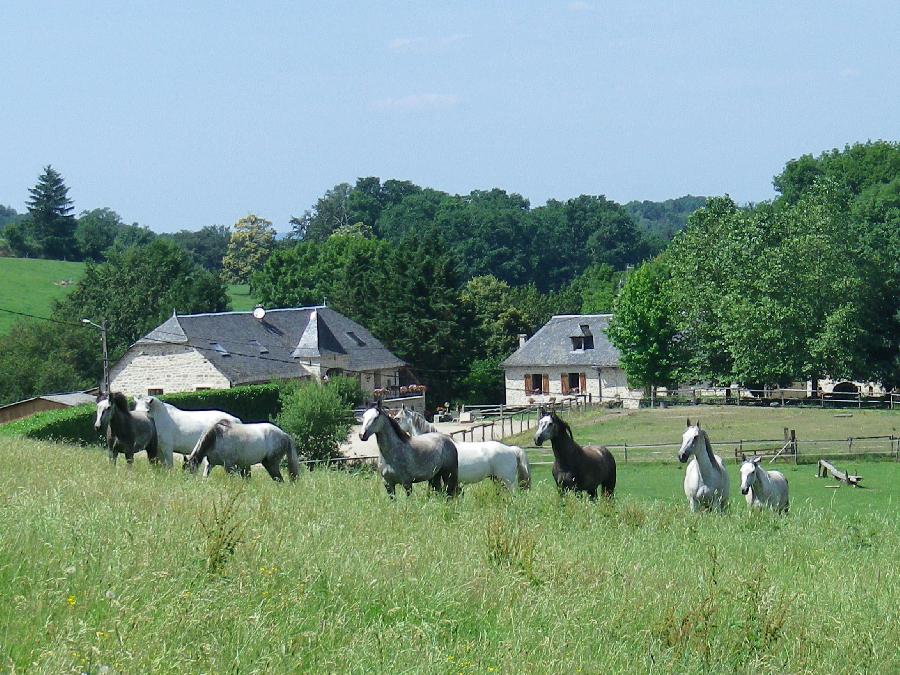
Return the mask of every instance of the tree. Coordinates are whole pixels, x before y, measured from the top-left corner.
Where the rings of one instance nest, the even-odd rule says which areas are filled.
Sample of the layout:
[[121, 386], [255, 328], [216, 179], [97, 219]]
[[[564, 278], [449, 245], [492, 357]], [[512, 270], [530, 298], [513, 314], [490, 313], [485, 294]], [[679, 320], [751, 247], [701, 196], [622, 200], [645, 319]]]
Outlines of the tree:
[[74, 234], [80, 256], [83, 260], [97, 262], [103, 260], [105, 251], [112, 246], [120, 230], [124, 225], [119, 215], [114, 211], [108, 208], [100, 208], [82, 212], [78, 219], [76, 229]]
[[292, 226], [291, 238], [302, 241], [323, 241], [336, 229], [351, 224], [349, 201], [351, 186], [347, 183], [340, 183], [327, 191], [323, 197], [319, 198], [311, 210], [305, 211], [301, 217], [293, 217], [289, 220]]
[[616, 301], [613, 316], [607, 331], [610, 341], [621, 351], [621, 363], [631, 385], [648, 389], [652, 396], [658, 386], [669, 386], [676, 381], [676, 374], [680, 361], [679, 357], [678, 332], [674, 320], [676, 312], [669, 285], [670, 271], [664, 258], [658, 258], [642, 265], [630, 274]]
[[44, 257], [56, 259], [73, 259], [77, 257], [77, 248], [74, 236], [76, 224], [73, 212], [72, 202], [68, 197], [68, 190], [61, 175], [48, 164], [34, 187], [29, 189], [30, 197], [27, 202], [30, 224], [35, 242], [39, 246]]
[[581, 301], [580, 313], [587, 314], [611, 313], [620, 286], [624, 280], [624, 274], [615, 271], [611, 265], [604, 263], [589, 266], [579, 277], [571, 283], [572, 290], [580, 295]]
[[226, 255], [231, 234], [230, 227], [218, 225], [203, 226], [199, 231], [183, 230], [168, 236], [191, 255], [196, 262], [209, 271], [217, 272], [222, 269], [223, 259]]
[[80, 390], [95, 386], [103, 375], [98, 334], [72, 322], [70, 318], [66, 323], [52, 322], [24, 321], [14, 324], [10, 331], [0, 337], [0, 405], [48, 393]]
[[235, 223], [228, 245], [227, 253], [222, 261], [223, 274], [225, 279], [231, 283], [240, 284], [250, 283], [253, 273], [261, 268], [274, 250], [275, 232], [271, 222], [251, 214]]
[[149, 244], [121, 249], [111, 248], [106, 262], [99, 264], [88, 263], [84, 274], [72, 292], [56, 306], [55, 315], [70, 321], [78, 318], [107, 319], [110, 353], [119, 353], [175, 312], [182, 313], [217, 312], [226, 310], [228, 305], [227, 290], [218, 277], [196, 265], [187, 253], [171, 241], [158, 239]]

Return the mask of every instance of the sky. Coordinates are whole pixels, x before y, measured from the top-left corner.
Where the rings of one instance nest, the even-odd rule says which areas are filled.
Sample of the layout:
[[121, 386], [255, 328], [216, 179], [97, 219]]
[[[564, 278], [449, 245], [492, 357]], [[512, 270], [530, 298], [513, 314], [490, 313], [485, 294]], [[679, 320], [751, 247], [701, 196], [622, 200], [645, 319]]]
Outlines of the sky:
[[124, 218], [161, 232], [232, 223], [251, 212], [269, 219], [281, 232], [331, 186], [365, 176], [402, 179], [456, 194], [497, 187], [526, 196], [533, 206], [582, 194], [602, 194], [617, 201], [728, 194], [741, 203], [773, 198], [771, 181], [789, 159], [871, 139], [900, 141], [900, 2], [736, 2], [606, 2], [602, 0], [430, 2], [42, 2], [3, 0], [0, 8], [0, 202], [23, 212], [28, 191], [48, 163], [63, 174], [77, 211], [109, 206]]

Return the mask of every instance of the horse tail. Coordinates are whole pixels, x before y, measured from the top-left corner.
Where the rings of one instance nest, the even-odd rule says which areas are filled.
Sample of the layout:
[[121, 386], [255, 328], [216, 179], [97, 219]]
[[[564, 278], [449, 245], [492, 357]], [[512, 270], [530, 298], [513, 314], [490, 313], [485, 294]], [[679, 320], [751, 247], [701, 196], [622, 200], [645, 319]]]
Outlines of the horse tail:
[[223, 429], [231, 424], [226, 420], [220, 420], [213, 424], [201, 435], [187, 459], [191, 462], [195, 460], [199, 462], [210, 450], [214, 448], [217, 437], [221, 436]]
[[526, 453], [521, 447], [513, 446], [516, 450], [517, 472], [518, 483], [520, 488], [527, 489], [531, 487], [531, 478], [529, 461]]
[[285, 438], [287, 445], [287, 455], [288, 471], [292, 480], [296, 480], [299, 474], [299, 458], [295, 443], [289, 434], [285, 434]]

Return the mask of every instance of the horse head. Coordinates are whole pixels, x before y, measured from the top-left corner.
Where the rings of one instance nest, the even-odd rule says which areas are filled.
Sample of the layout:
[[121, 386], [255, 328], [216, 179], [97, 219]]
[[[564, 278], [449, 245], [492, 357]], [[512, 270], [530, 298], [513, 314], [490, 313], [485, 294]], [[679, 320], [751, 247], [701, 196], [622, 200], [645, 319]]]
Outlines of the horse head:
[[102, 426], [108, 423], [108, 418], [112, 411], [112, 403], [107, 395], [102, 395], [97, 398], [97, 412], [94, 426], [96, 430], [100, 430]]
[[359, 435], [360, 440], [365, 441], [374, 433], [381, 429], [384, 419], [387, 415], [382, 408], [380, 402], [368, 408], [363, 415], [362, 419], [362, 423]]
[[151, 413], [151, 409], [153, 402], [157, 400], [154, 396], [148, 395], [140, 395], [135, 398], [135, 410], [149, 414]]
[[695, 452], [695, 445], [701, 434], [701, 429], [699, 419], [695, 425], [692, 425], [688, 417], [687, 423], [687, 427], [683, 435], [680, 449], [678, 453], [678, 458], [681, 463], [685, 463]]
[[758, 479], [757, 472], [762, 458], [758, 456], [751, 459], [744, 458], [740, 470], [741, 479], [740, 488], [742, 495], [747, 495], [750, 490], [754, 487]]
[[541, 415], [534, 437], [535, 446], [541, 446], [544, 441], [551, 440], [557, 436], [559, 429], [561, 420], [557, 417], [555, 413], [546, 413], [542, 408]]

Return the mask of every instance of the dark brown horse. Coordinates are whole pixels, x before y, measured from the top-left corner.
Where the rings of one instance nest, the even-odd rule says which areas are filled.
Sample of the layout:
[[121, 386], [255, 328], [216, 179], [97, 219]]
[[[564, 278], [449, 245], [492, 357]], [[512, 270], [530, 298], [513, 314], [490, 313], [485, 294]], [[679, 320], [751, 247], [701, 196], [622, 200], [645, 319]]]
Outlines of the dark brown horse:
[[605, 446], [588, 446], [582, 447], [575, 442], [569, 425], [554, 413], [541, 416], [534, 439], [536, 445], [540, 446], [542, 442], [550, 439], [555, 459], [552, 469], [553, 476], [560, 491], [572, 490], [578, 492], [586, 492], [592, 499], [596, 499], [598, 486], [602, 489], [604, 496], [612, 498], [616, 482], [616, 466], [614, 457]]
[[151, 463], [159, 462], [158, 444], [155, 423], [145, 412], [130, 411], [126, 397], [120, 392], [113, 392], [107, 396], [102, 394], [97, 400], [97, 416], [95, 422], [95, 429], [99, 430], [106, 424], [106, 435], [109, 459], [115, 465], [120, 446], [124, 452], [128, 464], [133, 464], [134, 453], [145, 450]]

